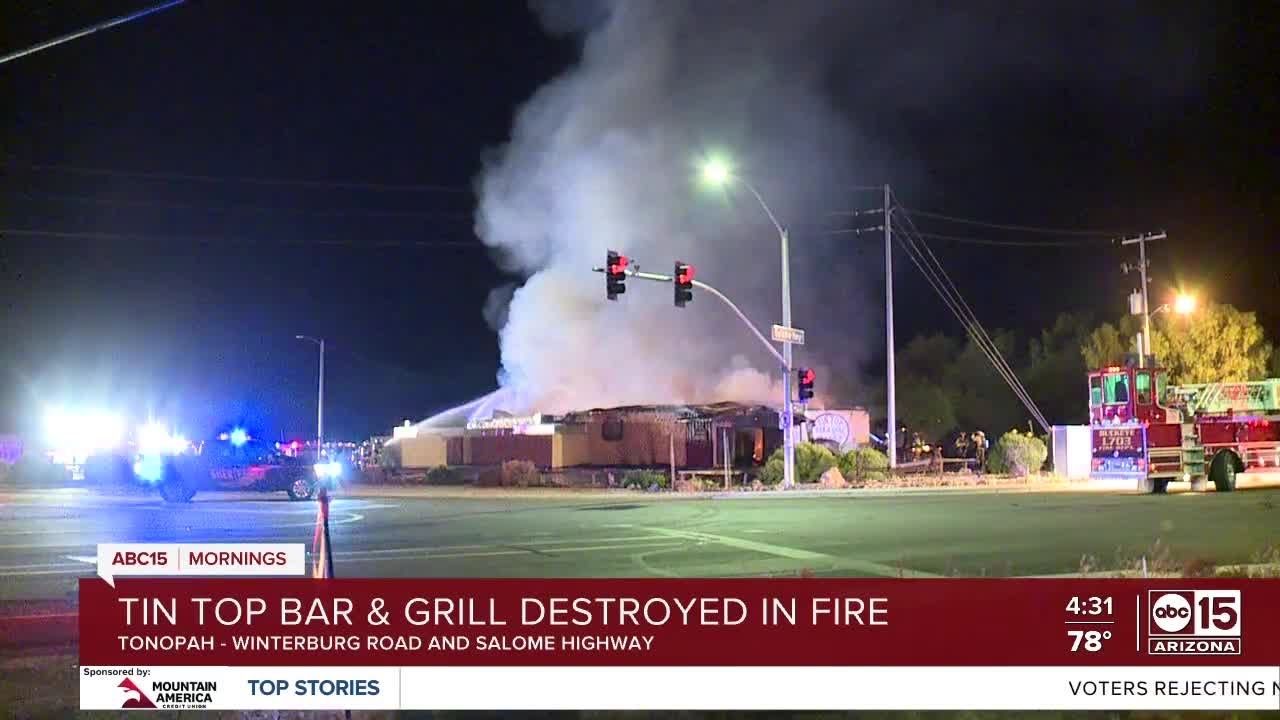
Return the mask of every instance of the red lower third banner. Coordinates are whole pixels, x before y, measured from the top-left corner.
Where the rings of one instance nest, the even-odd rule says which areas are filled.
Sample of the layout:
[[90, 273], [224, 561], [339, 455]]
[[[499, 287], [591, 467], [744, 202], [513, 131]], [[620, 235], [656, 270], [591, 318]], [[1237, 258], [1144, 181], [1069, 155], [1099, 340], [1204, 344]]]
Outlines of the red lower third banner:
[[477, 709], [560, 708], [738, 709], [827, 708], [1280, 708], [1280, 582], [1264, 580], [906, 580], [808, 579], [677, 580], [119, 579], [114, 588], [98, 579], [80, 581], [82, 707], [119, 707], [121, 699], [170, 707], [315, 709], [329, 707]]

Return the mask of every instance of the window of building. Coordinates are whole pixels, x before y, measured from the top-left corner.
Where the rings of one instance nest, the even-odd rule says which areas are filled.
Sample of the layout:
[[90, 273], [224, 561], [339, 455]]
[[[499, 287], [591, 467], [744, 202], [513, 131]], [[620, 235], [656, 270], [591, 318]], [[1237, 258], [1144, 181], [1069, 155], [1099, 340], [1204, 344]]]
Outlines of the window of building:
[[1151, 403], [1151, 380], [1150, 373], [1146, 372], [1137, 372], [1135, 382], [1135, 387], [1137, 394], [1137, 401], [1139, 404], [1146, 405]]
[[622, 419], [614, 417], [615, 418], [607, 418], [602, 424], [602, 440], [609, 442], [620, 442], [623, 438], [624, 431], [623, 430], [624, 425]]

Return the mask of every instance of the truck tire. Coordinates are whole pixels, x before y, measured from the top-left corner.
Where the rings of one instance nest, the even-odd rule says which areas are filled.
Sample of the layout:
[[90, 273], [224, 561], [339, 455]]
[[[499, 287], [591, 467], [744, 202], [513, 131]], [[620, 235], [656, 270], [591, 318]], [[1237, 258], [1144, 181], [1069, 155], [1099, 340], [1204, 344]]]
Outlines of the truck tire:
[[166, 463], [164, 470], [164, 476], [159, 488], [160, 495], [167, 503], [189, 503], [196, 493], [196, 487], [183, 476], [172, 463]]
[[317, 483], [307, 481], [305, 478], [297, 478], [289, 484], [287, 491], [289, 498], [294, 501], [301, 501], [310, 499], [314, 497]]
[[1223, 450], [1215, 454], [1211, 463], [1209, 476], [1213, 483], [1217, 492], [1233, 492], [1236, 488], [1236, 475], [1240, 468], [1241, 464], [1235, 453], [1229, 450]]

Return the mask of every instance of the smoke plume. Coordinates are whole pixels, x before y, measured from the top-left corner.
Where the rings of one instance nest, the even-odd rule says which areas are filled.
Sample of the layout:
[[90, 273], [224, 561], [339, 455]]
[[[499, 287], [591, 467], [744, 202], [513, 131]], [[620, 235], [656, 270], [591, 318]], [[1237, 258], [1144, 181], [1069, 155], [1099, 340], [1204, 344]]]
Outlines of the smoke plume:
[[[920, 171], [903, 152], [891, 153], [860, 132], [872, 108], [880, 124], [894, 113], [945, 104], [1010, 71], [1038, 77], [1054, 73], [1068, 60], [1066, 26], [1092, 28], [1087, 13], [1045, 3], [1020, 15], [1006, 6], [945, 12], [932, 4], [752, 1], [684, 2], [571, 0], [535, 4], [549, 33], [572, 33], [583, 41], [580, 62], [539, 90], [517, 113], [510, 143], [494, 152], [478, 180], [477, 231], [505, 269], [524, 279], [514, 291], [499, 290], [485, 306], [485, 318], [500, 328], [502, 408], [513, 411], [557, 411], [636, 403], [675, 403], [726, 400], [778, 402], [777, 364], [730, 311], [701, 291], [684, 310], [673, 307], [671, 285], [632, 279], [617, 302], [606, 301], [603, 275], [591, 272], [615, 248], [647, 270], [669, 273], [676, 259], [694, 264], [698, 277], [733, 298], [763, 332], [781, 319], [779, 237], [755, 200], [740, 183], [718, 192], [698, 185], [697, 162], [711, 153], [724, 153], [791, 230], [793, 324], [808, 332], [808, 344], [797, 352], [796, 364], [823, 368], [818, 391], [832, 401], [860, 403], [858, 376], [883, 343], [880, 247], [874, 241], [827, 233], [832, 209], [878, 207], [880, 195], [856, 191], [853, 186], [885, 181], [889, 166], [900, 176]], [[975, 26], [999, 20], [1010, 28], [998, 49]], [[1109, 9], [1110, 29], [1125, 27]], [[1177, 76], [1178, 68], [1167, 66], [1161, 77]]]

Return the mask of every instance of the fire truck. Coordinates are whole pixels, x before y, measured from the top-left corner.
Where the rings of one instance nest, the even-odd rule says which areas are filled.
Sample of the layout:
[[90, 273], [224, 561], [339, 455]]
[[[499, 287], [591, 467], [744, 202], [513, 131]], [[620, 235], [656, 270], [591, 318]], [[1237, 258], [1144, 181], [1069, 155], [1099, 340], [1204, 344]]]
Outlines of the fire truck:
[[1163, 367], [1136, 367], [1132, 365], [1107, 367], [1088, 374], [1092, 445], [1091, 478], [1134, 479], [1140, 492], [1165, 493], [1170, 482], [1188, 482], [1194, 491], [1205, 490], [1211, 481], [1218, 492], [1234, 491], [1238, 473], [1269, 468], [1280, 470], [1280, 379], [1246, 382], [1169, 386]]

